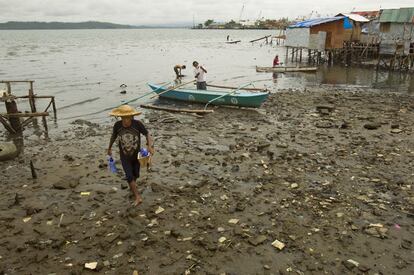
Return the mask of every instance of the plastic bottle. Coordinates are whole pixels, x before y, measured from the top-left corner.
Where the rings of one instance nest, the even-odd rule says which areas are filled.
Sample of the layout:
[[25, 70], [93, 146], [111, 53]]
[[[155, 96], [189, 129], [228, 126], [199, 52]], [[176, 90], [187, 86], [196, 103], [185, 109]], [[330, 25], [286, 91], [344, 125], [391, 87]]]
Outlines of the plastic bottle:
[[117, 173], [117, 170], [116, 166], [115, 161], [112, 156], [108, 156], [108, 167], [109, 171], [113, 173]]
[[140, 157], [147, 157], [149, 154], [147, 149], [143, 148], [140, 150]]

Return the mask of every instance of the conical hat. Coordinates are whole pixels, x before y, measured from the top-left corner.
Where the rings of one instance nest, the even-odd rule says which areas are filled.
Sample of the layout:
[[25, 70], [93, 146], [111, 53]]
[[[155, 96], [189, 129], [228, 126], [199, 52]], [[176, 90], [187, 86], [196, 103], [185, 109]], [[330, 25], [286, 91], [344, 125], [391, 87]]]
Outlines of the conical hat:
[[141, 114], [142, 113], [136, 110], [132, 107], [128, 105], [122, 105], [112, 110], [108, 115], [120, 117], [127, 116], [133, 116]]

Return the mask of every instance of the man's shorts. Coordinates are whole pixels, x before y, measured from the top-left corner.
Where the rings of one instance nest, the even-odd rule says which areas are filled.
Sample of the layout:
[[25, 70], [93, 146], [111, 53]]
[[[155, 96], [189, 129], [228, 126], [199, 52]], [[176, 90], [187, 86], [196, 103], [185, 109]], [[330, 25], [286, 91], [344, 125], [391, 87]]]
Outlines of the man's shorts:
[[197, 89], [200, 90], [206, 90], [207, 88], [206, 82], [205, 81], [203, 82], [197, 82]]
[[140, 164], [137, 158], [131, 158], [133, 159], [126, 158], [122, 158], [121, 156], [121, 161], [123, 169], [125, 173], [128, 184], [129, 183], [138, 179], [140, 174]]

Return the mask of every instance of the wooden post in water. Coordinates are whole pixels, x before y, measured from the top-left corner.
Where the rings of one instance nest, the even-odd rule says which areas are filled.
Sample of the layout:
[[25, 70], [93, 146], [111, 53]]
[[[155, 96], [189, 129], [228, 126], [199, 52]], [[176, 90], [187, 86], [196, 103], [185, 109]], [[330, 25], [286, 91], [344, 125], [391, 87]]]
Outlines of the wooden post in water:
[[34, 94], [33, 87], [33, 82], [35, 81], [29, 81], [30, 86], [29, 91], [29, 103], [31, 108], [31, 112], [34, 113], [38, 112], [36, 110]]
[[286, 52], [285, 61], [285, 65], [288, 61], [289, 47], [286, 47]]
[[52, 102], [52, 106], [54, 114], [54, 119], [56, 120], [57, 119], [57, 115], [55, 101], [55, 97], [53, 96], [51, 100]]
[[[22, 132], [22, 129], [20, 119], [19, 117], [9, 117], [9, 120], [10, 124], [15, 131], [15, 132], [20, 133]], [[18, 112], [17, 105], [15, 101], [16, 100], [5, 101], [6, 109], [8, 114], [17, 114]]]

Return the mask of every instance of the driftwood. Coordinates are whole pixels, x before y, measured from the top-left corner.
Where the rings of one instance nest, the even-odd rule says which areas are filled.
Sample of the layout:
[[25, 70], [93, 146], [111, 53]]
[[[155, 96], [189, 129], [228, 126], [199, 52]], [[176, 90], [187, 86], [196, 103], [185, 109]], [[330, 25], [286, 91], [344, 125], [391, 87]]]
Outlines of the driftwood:
[[140, 107], [150, 109], [160, 110], [164, 111], [175, 112], [181, 112], [188, 113], [203, 114], [212, 113], [215, 111], [213, 110], [198, 110], [186, 109], [182, 109], [163, 107], [151, 105], [147, 105], [143, 104], [144, 105], [140, 105]]
[[269, 39], [267, 38], [271, 37], [271, 35], [269, 35], [256, 39], [249, 41], [251, 43], [265, 39]]

